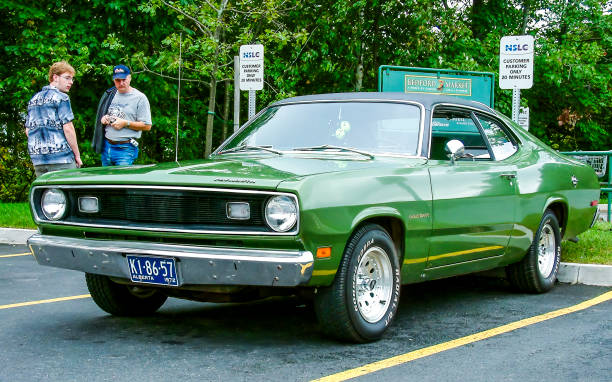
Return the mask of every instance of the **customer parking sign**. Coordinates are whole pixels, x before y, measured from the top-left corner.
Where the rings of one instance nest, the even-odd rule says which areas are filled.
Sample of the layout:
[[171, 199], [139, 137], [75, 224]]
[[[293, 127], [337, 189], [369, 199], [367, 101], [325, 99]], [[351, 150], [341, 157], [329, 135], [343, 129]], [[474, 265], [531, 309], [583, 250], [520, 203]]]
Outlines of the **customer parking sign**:
[[264, 46], [260, 44], [258, 45], [244, 45], [240, 46], [240, 90], [263, 90], [264, 58]]
[[499, 86], [503, 89], [527, 89], [533, 87], [534, 38], [529, 34], [524, 36], [503, 36], [500, 42]]

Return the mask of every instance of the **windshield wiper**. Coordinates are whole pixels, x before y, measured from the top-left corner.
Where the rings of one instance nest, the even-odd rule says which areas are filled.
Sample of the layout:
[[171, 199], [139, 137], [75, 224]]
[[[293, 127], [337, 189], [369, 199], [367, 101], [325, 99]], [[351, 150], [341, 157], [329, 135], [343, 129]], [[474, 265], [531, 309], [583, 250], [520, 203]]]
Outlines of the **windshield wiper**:
[[219, 151], [217, 154], [219, 155], [227, 153], [242, 151], [251, 150], [261, 150], [271, 152], [279, 155], [283, 155], [283, 153], [282, 152], [271, 148], [271, 146], [252, 146], [244, 144], [228, 149]]
[[330, 145], [322, 145], [318, 146], [298, 148], [294, 148], [293, 151], [314, 151], [333, 150], [351, 152], [359, 154], [365, 156], [369, 157], [370, 159], [374, 159], [375, 157], [374, 155], [368, 152], [346, 147]]

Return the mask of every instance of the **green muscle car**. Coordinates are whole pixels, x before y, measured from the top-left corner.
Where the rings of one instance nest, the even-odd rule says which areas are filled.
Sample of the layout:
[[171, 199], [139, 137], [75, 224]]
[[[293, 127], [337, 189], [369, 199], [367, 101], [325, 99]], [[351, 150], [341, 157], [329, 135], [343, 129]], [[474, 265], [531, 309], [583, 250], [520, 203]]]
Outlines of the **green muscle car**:
[[552, 289], [558, 272], [561, 239], [571, 240], [594, 224], [600, 187], [593, 169], [555, 152], [502, 115], [482, 104], [458, 98], [397, 93], [349, 93], [297, 97], [279, 101], [264, 109], [219, 147], [208, 160], [125, 167], [90, 168], [55, 172], [36, 179], [30, 194], [32, 212], [40, 231], [28, 241], [39, 264], [83, 271], [93, 300], [106, 312], [116, 315], [140, 315], [154, 313], [169, 296], [204, 301], [244, 301], [276, 295], [297, 295], [312, 299], [322, 331], [342, 340], [365, 342], [380, 338], [397, 314], [401, 285], [503, 267], [511, 284], [524, 292], [539, 293]]

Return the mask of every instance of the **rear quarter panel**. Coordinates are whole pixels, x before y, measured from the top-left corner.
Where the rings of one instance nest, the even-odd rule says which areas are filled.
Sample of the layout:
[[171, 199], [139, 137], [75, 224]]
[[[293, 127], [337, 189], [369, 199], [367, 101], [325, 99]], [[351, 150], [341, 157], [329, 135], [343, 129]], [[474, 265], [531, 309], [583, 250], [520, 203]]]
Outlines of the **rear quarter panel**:
[[[596, 209], [590, 203], [599, 198], [599, 184], [593, 169], [587, 165], [571, 160], [553, 150], [526, 132], [516, 129], [523, 141], [521, 149], [511, 160], [517, 164], [518, 170], [517, 175], [518, 191], [517, 219], [504, 263], [510, 263], [520, 260], [526, 253], [533, 240], [544, 212], [554, 203], [561, 207], [562, 216], [558, 216], [564, 239], [573, 237], [589, 228]], [[578, 179], [578, 183], [575, 187], [572, 182], [573, 175]]]

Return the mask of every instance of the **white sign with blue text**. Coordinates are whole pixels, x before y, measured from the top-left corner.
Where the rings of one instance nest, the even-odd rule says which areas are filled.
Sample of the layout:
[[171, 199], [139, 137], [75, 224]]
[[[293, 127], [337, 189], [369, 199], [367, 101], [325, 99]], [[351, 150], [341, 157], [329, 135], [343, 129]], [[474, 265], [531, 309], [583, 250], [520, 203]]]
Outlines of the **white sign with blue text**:
[[256, 45], [244, 45], [240, 46], [240, 90], [262, 90], [264, 81], [264, 49], [263, 45], [260, 44]]
[[500, 45], [499, 87], [503, 89], [527, 89], [533, 87], [534, 49], [534, 38], [530, 35], [522, 36], [505, 36], [501, 38]]

